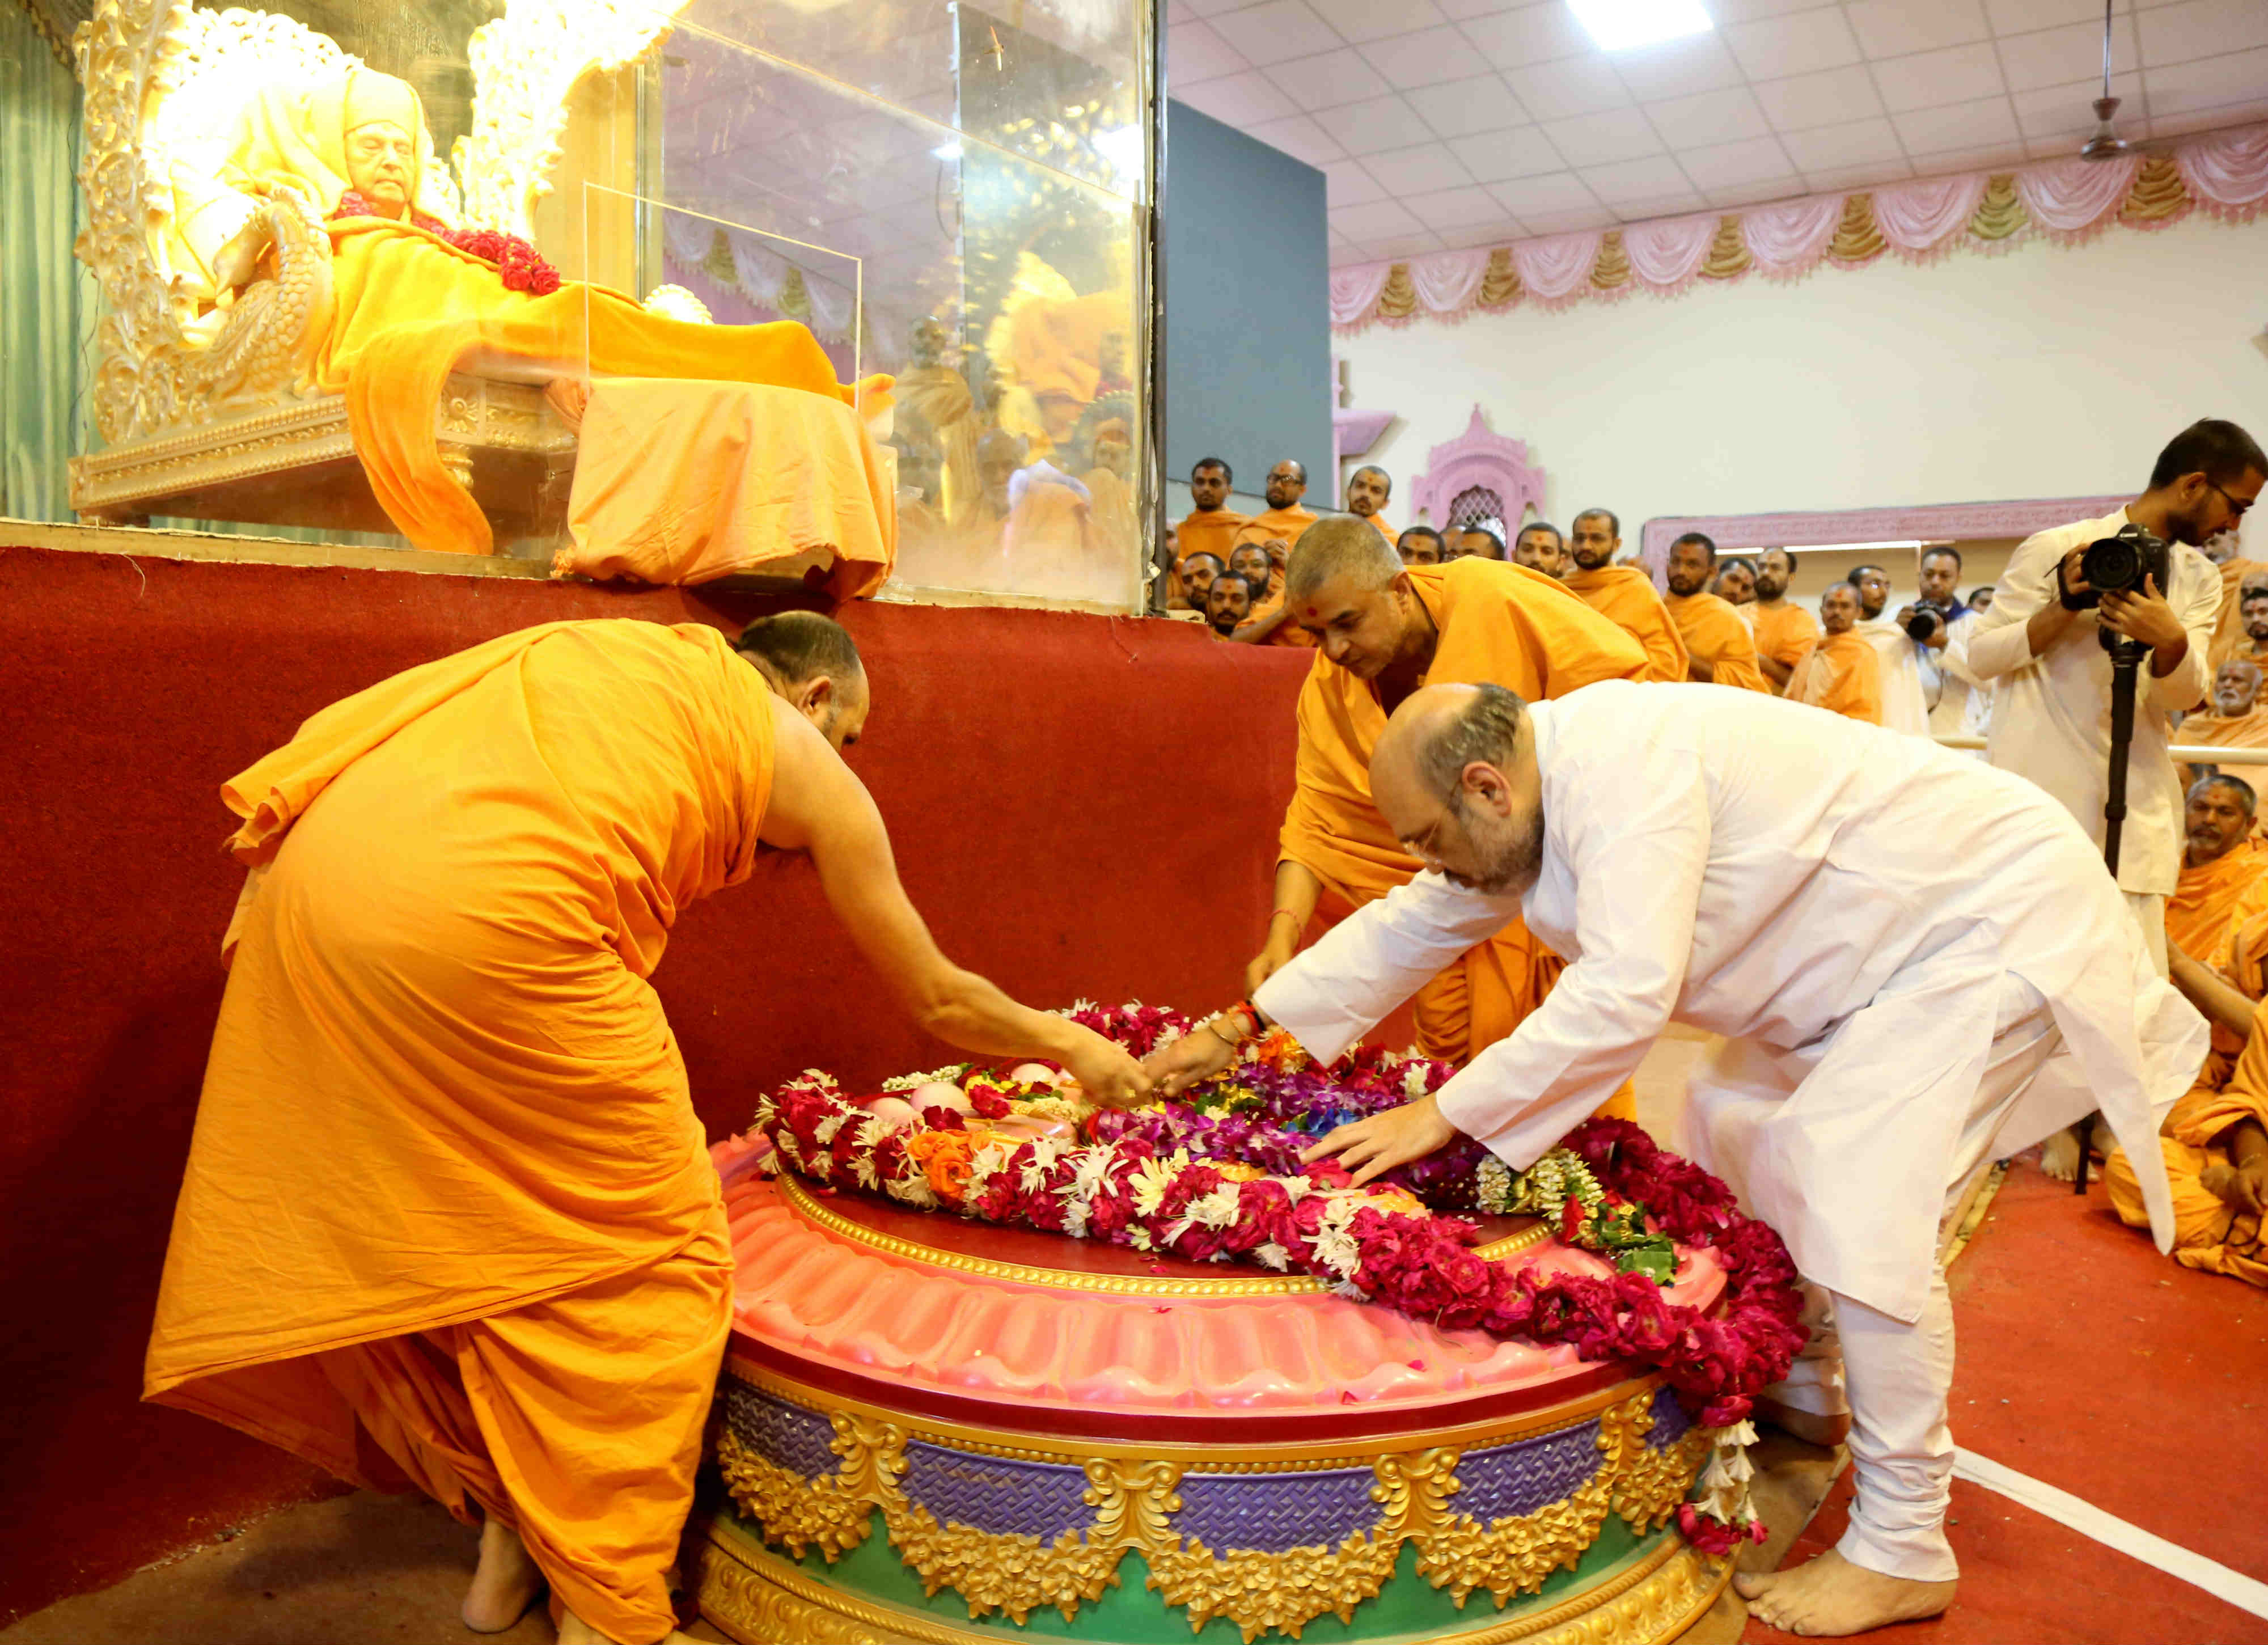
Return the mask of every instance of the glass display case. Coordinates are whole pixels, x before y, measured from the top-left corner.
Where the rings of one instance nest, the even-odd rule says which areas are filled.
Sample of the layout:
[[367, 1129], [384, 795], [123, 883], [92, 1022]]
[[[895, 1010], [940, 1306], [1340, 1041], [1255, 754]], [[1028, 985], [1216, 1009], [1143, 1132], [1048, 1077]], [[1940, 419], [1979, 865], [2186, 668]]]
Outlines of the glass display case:
[[[416, 548], [552, 555], [621, 421], [594, 415], [628, 381], [659, 404], [685, 383], [682, 441], [664, 463], [640, 446], [612, 455], [623, 472], [686, 476], [740, 463], [759, 521], [812, 513], [788, 492], [868, 490], [895, 588], [971, 591], [1130, 609], [1141, 601], [1149, 433], [1153, 18], [1140, 0], [690, 0], [677, 9], [572, 0], [409, 0], [390, 9], [285, 0], [268, 12], [215, 12], [166, 0], [100, 0], [78, 46], [88, 94], [87, 250], [107, 300], [88, 390], [101, 445], [73, 466], [73, 505], [92, 520], [202, 519], [323, 532], [380, 531]], [[782, 419], [780, 392], [816, 391], [836, 412]], [[637, 505], [669, 516], [693, 487], [679, 483]], [[752, 393], [732, 435], [718, 408], [740, 385]]]

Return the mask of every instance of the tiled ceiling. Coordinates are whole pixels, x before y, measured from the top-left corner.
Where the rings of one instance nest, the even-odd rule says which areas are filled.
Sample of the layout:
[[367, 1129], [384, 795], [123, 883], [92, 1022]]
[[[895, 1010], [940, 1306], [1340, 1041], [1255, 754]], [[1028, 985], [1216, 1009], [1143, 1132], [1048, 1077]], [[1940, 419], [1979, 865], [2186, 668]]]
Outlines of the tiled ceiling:
[[[1562, 0], [1168, 0], [1169, 94], [1328, 173], [1332, 262], [1359, 262], [2071, 154], [2091, 129], [2102, 65], [2102, 0], [1704, 0], [1713, 31], [1653, 47], [1608, 54], [1598, 49]], [[2113, 70], [2122, 136], [2161, 137], [2268, 118], [2268, 0], [2115, 0]]]

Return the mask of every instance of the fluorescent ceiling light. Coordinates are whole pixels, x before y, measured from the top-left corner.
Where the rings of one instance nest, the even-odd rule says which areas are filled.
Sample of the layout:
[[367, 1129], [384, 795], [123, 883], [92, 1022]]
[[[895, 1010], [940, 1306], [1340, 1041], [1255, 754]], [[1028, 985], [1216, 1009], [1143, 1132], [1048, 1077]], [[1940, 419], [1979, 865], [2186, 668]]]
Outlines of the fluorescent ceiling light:
[[1642, 47], [1709, 31], [1713, 22], [1698, 0], [1567, 0], [1572, 11], [1602, 49], [1610, 52]]

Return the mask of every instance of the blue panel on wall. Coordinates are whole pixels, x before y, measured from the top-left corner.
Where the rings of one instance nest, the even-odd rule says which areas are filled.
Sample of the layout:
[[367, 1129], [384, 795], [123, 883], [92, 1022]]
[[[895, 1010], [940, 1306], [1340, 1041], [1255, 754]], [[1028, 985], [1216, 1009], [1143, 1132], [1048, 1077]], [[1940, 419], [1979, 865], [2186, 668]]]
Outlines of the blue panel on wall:
[[1184, 480], [1197, 460], [1217, 454], [1232, 464], [1238, 492], [1258, 495], [1268, 467], [1287, 456], [1304, 461], [1310, 474], [1309, 508], [1334, 507], [1336, 478], [1329, 471], [1331, 441], [1326, 181], [1322, 172], [1178, 102], [1168, 102], [1163, 254], [1165, 268], [1166, 477]]

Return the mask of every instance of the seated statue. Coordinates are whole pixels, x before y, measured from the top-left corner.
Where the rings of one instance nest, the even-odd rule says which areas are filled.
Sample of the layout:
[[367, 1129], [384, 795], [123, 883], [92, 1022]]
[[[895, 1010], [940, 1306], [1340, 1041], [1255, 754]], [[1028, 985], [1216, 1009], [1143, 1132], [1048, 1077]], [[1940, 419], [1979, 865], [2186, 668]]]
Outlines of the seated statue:
[[254, 203], [287, 189], [304, 199], [326, 225], [331, 242], [332, 308], [313, 341], [307, 373], [320, 390], [344, 393], [354, 446], [377, 499], [401, 534], [421, 549], [482, 555], [494, 550], [490, 524], [470, 495], [444, 467], [436, 440], [435, 406], [447, 375], [460, 369], [533, 381], [579, 374], [744, 381], [835, 395], [870, 415], [887, 405], [888, 377], [843, 387], [813, 334], [796, 321], [736, 327], [699, 325], [657, 315], [612, 289], [560, 280], [526, 243], [500, 233], [465, 233], [448, 223], [417, 93], [404, 81], [358, 66], [319, 84], [261, 88], [239, 113], [218, 178], [173, 175], [174, 210], [161, 247], [173, 267], [175, 296], [201, 314], [217, 314], [269, 268], [269, 221]]

